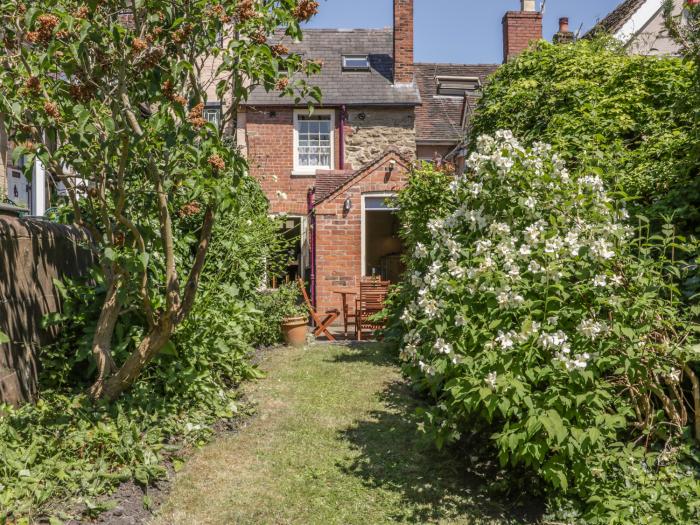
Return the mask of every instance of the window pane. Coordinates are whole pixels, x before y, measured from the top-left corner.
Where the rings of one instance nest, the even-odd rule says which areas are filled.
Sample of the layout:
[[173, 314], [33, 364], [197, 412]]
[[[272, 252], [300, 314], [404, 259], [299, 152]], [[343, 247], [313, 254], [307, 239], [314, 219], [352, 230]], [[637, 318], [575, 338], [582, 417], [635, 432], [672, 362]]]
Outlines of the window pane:
[[297, 162], [300, 167], [316, 167], [321, 168], [326, 167], [330, 168], [332, 152], [331, 133], [331, 115], [299, 115], [297, 119], [298, 143], [298, 157]]

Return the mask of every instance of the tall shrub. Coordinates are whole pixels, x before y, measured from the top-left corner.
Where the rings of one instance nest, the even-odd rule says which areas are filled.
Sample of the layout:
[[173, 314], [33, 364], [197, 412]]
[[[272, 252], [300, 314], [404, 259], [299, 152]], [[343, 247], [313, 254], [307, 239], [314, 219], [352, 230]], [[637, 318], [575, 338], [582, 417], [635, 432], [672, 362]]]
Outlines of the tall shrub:
[[[268, 38], [281, 26], [289, 37], [301, 38], [301, 23], [315, 15], [318, 3], [312, 0], [174, 2], [163, 0], [128, 1], [124, 0], [8, 0], [0, 3], [0, 37], [4, 44], [0, 82], [0, 120], [4, 120], [10, 139], [16, 144], [15, 155], [43, 163], [54, 180], [65, 185], [76, 223], [92, 232], [95, 255], [99, 259], [106, 290], [91, 348], [98, 369], [90, 392], [94, 398], [114, 399], [131, 386], [152, 359], [169, 346], [172, 335], [190, 314], [196, 299], [216, 217], [236, 203], [236, 191], [247, 172], [241, 152], [224, 140], [224, 132], [235, 127], [239, 105], [256, 86], [305, 99], [319, 100], [319, 90], [308, 87], [303, 76], [318, 71], [319, 64], [306, 60]], [[139, 311], [143, 334], [122, 361], [114, 359], [113, 340], [119, 319]], [[176, 236], [181, 218], [201, 209], [195, 236], [184, 238]], [[203, 111], [209, 96], [225, 104], [218, 126], [205, 120]], [[189, 241], [189, 250], [182, 250], [182, 244]]]
[[[497, 132], [496, 137], [480, 136], [476, 151], [469, 159], [469, 172], [451, 182], [451, 209], [435, 216], [422, 213], [413, 182], [400, 198], [406, 233], [412, 251], [407, 276], [396, 304], [394, 329], [402, 333], [401, 354], [407, 375], [435, 401], [425, 418], [439, 445], [458, 439], [462, 433], [480, 431], [491, 437], [502, 465], [524, 466], [541, 477], [549, 488], [551, 508], [576, 523], [657, 523], [666, 513], [687, 524], [700, 518], [698, 470], [687, 436], [700, 437], [700, 387], [694, 366], [698, 358], [691, 322], [678, 307], [681, 298], [676, 284], [684, 270], [674, 261], [682, 246], [669, 225], [661, 236], [649, 238], [644, 220], [629, 222], [625, 208], [605, 190], [603, 179], [593, 173], [570, 174], [563, 159], [542, 142], [526, 149], [508, 132]], [[413, 175], [420, 185], [426, 175]]]
[[527, 145], [542, 141], [550, 143], [574, 171], [582, 167], [596, 170], [610, 189], [620, 189], [637, 200], [636, 205], [646, 208], [646, 215], [676, 214], [676, 223], [693, 232], [700, 223], [697, 206], [700, 201], [700, 188], [697, 175], [700, 166], [695, 137], [697, 105], [693, 96], [694, 73], [693, 64], [677, 58], [663, 57], [631, 56], [614, 39], [600, 38], [593, 40], [583, 40], [571, 45], [555, 45], [544, 42], [500, 68], [486, 88], [473, 121], [472, 150], [479, 135], [495, 133], [498, 129], [509, 129]]

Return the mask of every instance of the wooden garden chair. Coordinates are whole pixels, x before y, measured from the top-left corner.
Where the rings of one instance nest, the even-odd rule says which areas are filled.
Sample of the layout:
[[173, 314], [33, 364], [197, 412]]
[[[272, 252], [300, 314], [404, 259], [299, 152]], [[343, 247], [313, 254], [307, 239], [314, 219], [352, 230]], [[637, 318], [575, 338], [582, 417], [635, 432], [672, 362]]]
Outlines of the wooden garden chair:
[[361, 342], [363, 332], [375, 331], [384, 328], [385, 323], [370, 319], [374, 316], [379, 313], [384, 309], [390, 283], [390, 281], [382, 281], [376, 278], [363, 278], [360, 284], [360, 298], [356, 300], [356, 307], [355, 314], [357, 339]]
[[312, 317], [315, 326], [314, 335], [317, 338], [321, 333], [325, 334], [329, 341], [334, 342], [337, 340], [335, 338], [330, 332], [328, 328], [340, 315], [340, 310], [336, 309], [327, 310], [325, 313], [325, 318], [321, 320], [320, 316], [313, 306], [307, 293], [304, 281], [299, 277], [297, 281], [307, 307]]

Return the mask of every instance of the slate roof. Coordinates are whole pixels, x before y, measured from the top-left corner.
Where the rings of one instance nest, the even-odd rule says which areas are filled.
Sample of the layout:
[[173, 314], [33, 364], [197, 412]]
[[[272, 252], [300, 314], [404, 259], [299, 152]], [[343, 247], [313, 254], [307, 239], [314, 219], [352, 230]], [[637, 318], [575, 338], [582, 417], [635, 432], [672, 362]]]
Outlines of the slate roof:
[[[458, 97], [447, 97], [437, 95], [437, 76], [475, 77], [480, 79], [482, 86], [486, 84], [487, 78], [497, 70], [499, 66], [494, 64], [467, 65], [422, 63], [416, 65], [416, 77], [422, 100], [422, 105], [416, 108], [416, 122], [417, 142], [422, 142], [456, 144], [462, 139], [468, 127], [468, 118], [478, 102], [482, 92], [477, 92], [464, 98]], [[467, 117], [464, 121], [465, 109]]]
[[[393, 86], [393, 29], [355, 29], [351, 30], [305, 29], [302, 42], [294, 42], [280, 32], [278, 40], [294, 52], [310, 60], [320, 60], [322, 64], [322, 72], [306, 79], [309, 83], [320, 88], [323, 94], [322, 104], [327, 106], [348, 105], [420, 105], [420, 98], [418, 90], [415, 86]], [[257, 87], [251, 94], [245, 105], [274, 105], [287, 106], [294, 105], [294, 101], [288, 97], [281, 98], [276, 91], [267, 92], [261, 87]], [[370, 71], [349, 72], [342, 70], [342, 56], [350, 54], [369, 55], [371, 67]]]
[[593, 36], [602, 33], [614, 34], [621, 30], [622, 28], [646, 2], [646, 0], [625, 0], [620, 4], [610, 13], [596, 24], [586, 35], [586, 37]]

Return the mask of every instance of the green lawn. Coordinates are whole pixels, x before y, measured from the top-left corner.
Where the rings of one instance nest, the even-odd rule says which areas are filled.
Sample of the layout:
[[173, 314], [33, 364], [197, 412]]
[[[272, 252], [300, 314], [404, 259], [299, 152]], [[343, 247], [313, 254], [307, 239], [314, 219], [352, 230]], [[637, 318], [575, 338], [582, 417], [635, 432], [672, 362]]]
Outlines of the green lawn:
[[511, 523], [496, 505], [490, 502], [478, 481], [467, 476], [449, 452], [440, 453], [417, 432], [413, 415], [416, 405], [393, 358], [381, 344], [352, 345], [314, 345], [304, 349], [281, 349], [267, 354], [261, 366], [267, 373], [267, 378], [247, 386], [247, 394], [258, 406], [258, 415], [239, 433], [219, 439], [198, 453], [176, 478], [172, 493], [154, 524], [312, 524], [451, 523]]

